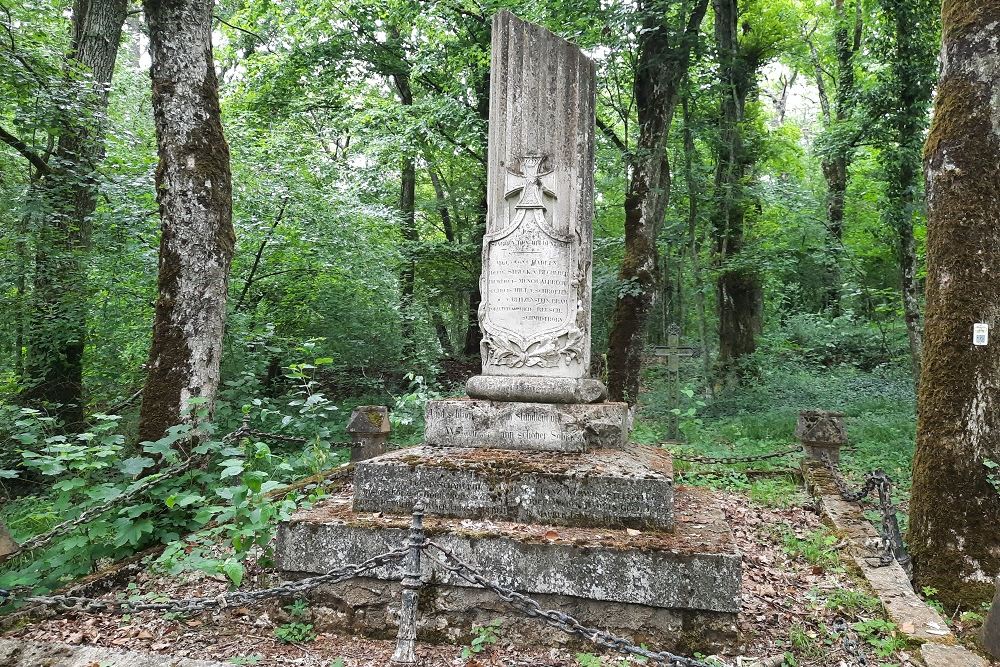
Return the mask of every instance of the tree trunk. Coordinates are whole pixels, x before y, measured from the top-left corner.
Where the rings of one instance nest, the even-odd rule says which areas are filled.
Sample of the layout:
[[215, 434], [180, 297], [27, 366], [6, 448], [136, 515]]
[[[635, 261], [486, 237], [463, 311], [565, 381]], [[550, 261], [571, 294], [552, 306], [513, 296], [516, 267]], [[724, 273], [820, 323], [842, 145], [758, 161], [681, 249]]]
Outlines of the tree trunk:
[[937, 51], [926, 39], [929, 29], [914, 35], [914, 23], [932, 24], [938, 6], [929, 0], [900, 5], [894, 2], [885, 3], [885, 8], [894, 30], [895, 52], [891, 61], [893, 89], [895, 96], [890, 124], [891, 139], [883, 149], [887, 188], [886, 193], [887, 203], [882, 216], [896, 232], [902, 303], [909, 342], [914, 381], [919, 383], [922, 348], [922, 327], [919, 295], [918, 264], [914, 227], [919, 217], [922, 203], [918, 197], [921, 173], [921, 147], [926, 126], [927, 111], [931, 103]]
[[698, 239], [699, 200], [699, 185], [696, 179], [694, 167], [697, 153], [690, 116], [691, 112], [689, 105], [690, 87], [683, 100], [685, 175], [688, 193], [688, 242], [691, 259], [692, 274], [695, 290], [695, 305], [698, 322], [699, 343], [701, 347], [702, 365], [705, 380], [710, 393], [714, 397], [713, 385], [711, 381], [712, 357], [709, 349], [708, 320], [705, 299], [705, 286], [701, 266], [701, 251]]
[[721, 376], [727, 385], [737, 382], [740, 374], [739, 361], [756, 350], [756, 337], [762, 330], [762, 288], [759, 277], [753, 269], [733, 263], [744, 247], [746, 195], [742, 184], [752, 165], [752, 156], [745, 150], [741, 127], [747, 98], [756, 85], [757, 58], [741, 52], [737, 34], [738, 9], [736, 0], [714, 0], [716, 37], [721, 65], [721, 76], [723, 93], [719, 126], [721, 139], [715, 178], [715, 188], [718, 202], [713, 221], [716, 255], [721, 267], [716, 286], [719, 318], [719, 363]]
[[[957, 604], [971, 607], [991, 598], [994, 578], [1000, 573], [1000, 489], [990, 483], [990, 462], [1000, 462], [1000, 344], [995, 335], [1000, 322], [1000, 236], [996, 223], [1000, 216], [1000, 127], [997, 122], [996, 80], [1000, 77], [1000, 58], [994, 45], [1000, 40], [1000, 0], [945, 0], [943, 7], [943, 33], [942, 78], [937, 90], [935, 117], [925, 150], [929, 213], [928, 241], [927, 314], [916, 451], [914, 463], [909, 541], [918, 585], [934, 587], [949, 613]], [[988, 346], [972, 345], [974, 323], [987, 323], [991, 330]]]
[[229, 150], [223, 133], [211, 41], [213, 0], [145, 0], [144, 6], [150, 33], [152, 100], [159, 155], [156, 183], [161, 220], [158, 290], [152, 346], [141, 411], [139, 434], [142, 439], [159, 439], [170, 425], [196, 419], [187, 402], [194, 397], [206, 402], [198, 408], [211, 412], [219, 380], [229, 271], [236, 240], [232, 223], [232, 191]]
[[[481, 346], [483, 335], [479, 323], [479, 310], [482, 298], [478, 276], [481, 272], [481, 254], [477, 254], [476, 269], [472, 273], [476, 277], [469, 295], [468, 324], [462, 353], [468, 358], [481, 357]], [[487, 205], [488, 197], [486, 176], [484, 172], [479, 188], [479, 205], [476, 217], [476, 226], [471, 240], [474, 248], [482, 248], [487, 222]], [[487, 68], [477, 88], [477, 113], [485, 133], [489, 121], [490, 85], [489, 69]], [[482, 46], [488, 50], [490, 36], [489, 30], [481, 30], [480, 37]]]
[[84, 420], [83, 361], [86, 334], [87, 284], [85, 254], [91, 245], [92, 217], [96, 209], [96, 167], [104, 155], [104, 115], [127, 8], [126, 0], [76, 0], [73, 7], [73, 26], [69, 69], [80, 66], [90, 73], [91, 86], [87, 87], [81, 109], [76, 109], [72, 118], [63, 118], [49, 174], [39, 182], [38, 191], [44, 203], [43, 219], [37, 242], [31, 316], [28, 325], [28, 357], [25, 370], [26, 390], [23, 397], [29, 402], [57, 405], [54, 412], [71, 430], [82, 426]]
[[[849, 169], [853, 159], [855, 148], [853, 141], [847, 142], [843, 136], [838, 136], [829, 156], [822, 163], [822, 169], [827, 185], [828, 262], [827, 286], [823, 304], [835, 317], [841, 313], [841, 277], [840, 259], [842, 255], [846, 194], [849, 176]], [[843, 0], [835, 0], [836, 21], [834, 39], [837, 62], [836, 90], [831, 118], [827, 118], [827, 131], [834, 130], [850, 119], [856, 105], [855, 56], [860, 49], [863, 24], [860, 0], [856, 0], [852, 26]], [[822, 70], [817, 66], [817, 77], [822, 77]]]
[[619, 274], [619, 291], [612, 319], [608, 347], [608, 389], [611, 400], [637, 403], [639, 390], [642, 354], [648, 319], [654, 303], [659, 276], [657, 240], [669, 199], [670, 175], [667, 151], [667, 141], [673, 116], [679, 97], [679, 87], [687, 71], [690, 52], [698, 37], [700, 26], [707, 8], [707, 0], [699, 0], [695, 5], [680, 36], [675, 36], [662, 15], [647, 5], [641, 8], [645, 15], [638, 39], [638, 57], [634, 86], [639, 132], [628, 190], [625, 197], [625, 226], [624, 254]]

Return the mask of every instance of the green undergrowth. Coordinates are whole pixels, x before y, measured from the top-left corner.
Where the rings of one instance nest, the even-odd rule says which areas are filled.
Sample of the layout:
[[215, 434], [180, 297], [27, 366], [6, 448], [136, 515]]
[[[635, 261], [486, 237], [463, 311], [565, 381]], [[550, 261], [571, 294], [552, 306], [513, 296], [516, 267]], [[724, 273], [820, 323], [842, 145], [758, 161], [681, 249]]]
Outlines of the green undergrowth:
[[[915, 435], [915, 397], [911, 378], [905, 363], [882, 364], [869, 369], [847, 364], [824, 366], [800, 358], [767, 363], [759, 359], [740, 387], [710, 396], [706, 384], [700, 379], [701, 361], [689, 359], [682, 361], [680, 406], [675, 407], [683, 443], [667, 445], [676, 456], [747, 457], [788, 448], [796, 444], [794, 433], [798, 412], [805, 409], [835, 410], [845, 413], [849, 443], [842, 452], [841, 468], [853, 485], [862, 483], [865, 473], [882, 467], [896, 484], [897, 501], [908, 496]], [[766, 505], [785, 506], [800, 501], [796, 472], [799, 456], [791, 456], [743, 464], [709, 465], [678, 460], [674, 463], [681, 483], [733, 490], [749, 494], [752, 499]], [[645, 372], [646, 389], [633, 438], [648, 445], [665, 441], [671, 409], [667, 377], [662, 368], [654, 367]]]

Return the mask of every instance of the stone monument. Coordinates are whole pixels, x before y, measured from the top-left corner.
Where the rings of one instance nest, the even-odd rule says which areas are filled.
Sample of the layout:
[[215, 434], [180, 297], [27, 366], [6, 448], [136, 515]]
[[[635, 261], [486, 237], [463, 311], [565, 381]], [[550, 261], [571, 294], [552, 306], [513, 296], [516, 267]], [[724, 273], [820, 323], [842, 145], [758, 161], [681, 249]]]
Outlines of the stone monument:
[[[399, 547], [406, 539], [410, 510], [419, 502], [426, 510], [425, 527], [434, 540], [496, 581], [597, 626], [670, 650], [712, 649], [735, 639], [740, 587], [740, 557], [717, 500], [705, 491], [674, 489], [671, 459], [664, 450], [628, 444], [629, 412], [627, 404], [607, 402], [604, 384], [589, 377], [595, 78], [594, 65], [576, 46], [503, 10], [493, 21], [488, 177], [489, 207], [481, 282], [482, 374], [467, 381], [468, 398], [431, 401], [426, 408], [425, 444], [357, 463], [353, 488], [298, 513], [278, 530], [277, 565], [291, 577], [325, 572]], [[437, 565], [425, 561], [419, 630], [424, 637], [454, 640], [468, 637], [474, 624], [501, 619], [505, 633], [545, 641], [567, 642], [568, 637], [506, 608], [500, 599]], [[328, 587], [313, 599], [313, 608], [335, 610], [313, 623], [380, 636], [395, 635], [402, 565], [378, 569], [372, 577]]]

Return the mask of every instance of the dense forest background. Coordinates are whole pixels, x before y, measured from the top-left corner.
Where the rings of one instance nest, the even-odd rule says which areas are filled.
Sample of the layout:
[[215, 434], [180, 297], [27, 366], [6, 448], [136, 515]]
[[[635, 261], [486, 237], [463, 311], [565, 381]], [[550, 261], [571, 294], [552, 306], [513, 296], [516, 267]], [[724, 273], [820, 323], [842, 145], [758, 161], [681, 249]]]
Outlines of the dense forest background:
[[[268, 543], [274, 521], [290, 508], [265, 496], [280, 483], [345, 459], [343, 424], [355, 404], [391, 405], [397, 444], [419, 440], [423, 401], [441, 393], [461, 393], [464, 380], [478, 370], [480, 250], [484, 228], [491, 16], [504, 7], [583, 46], [598, 64], [598, 93], [593, 335], [594, 373], [606, 378], [612, 397], [642, 404], [635, 439], [662, 441], [667, 413], [679, 416], [686, 439], [713, 447], [763, 449], [790, 438], [796, 409], [847, 408], [860, 458], [844, 460], [856, 472], [882, 464], [908, 489], [922, 341], [927, 229], [922, 158], [938, 71], [940, 6], [928, 0], [646, 0], [637, 3], [368, 0], [222, 0], [210, 15], [224, 141], [206, 144], [220, 163], [230, 158], [235, 245], [229, 275], [208, 261], [200, 280], [205, 295], [226, 285], [219, 392], [192, 400], [188, 416], [153, 415], [167, 340], [152, 350], [154, 320], [171, 299], [157, 284], [179, 268], [162, 250], [177, 231], [157, 207], [158, 123], [172, 120], [157, 106], [167, 89], [150, 84], [151, 31], [141, 9], [115, 0], [104, 17], [86, 0], [0, 0], [0, 493], [10, 500], [1, 514], [18, 537], [32, 535], [193, 453], [217, 455], [212, 467], [183, 471], [157, 492], [163, 501], [138, 503], [35, 560], [16, 562], [5, 577], [57, 583], [153, 541], [170, 542], [225, 517], [236, 560], [203, 557], [197, 566], [219, 568], [235, 581], [239, 557]], [[657, 366], [639, 373], [645, 348], [665, 343], [672, 324], [700, 354], [684, 362], [681, 405], [669, 404]], [[225, 231], [185, 238], [192, 252], [232, 241]], [[286, 438], [227, 442], [242, 424]], [[214, 335], [193, 319], [185, 331], [189, 342]], [[192, 429], [201, 429], [194, 451], [182, 446]]]
[[[237, 246], [232, 270], [223, 372], [228, 386], [273, 382], [280, 369], [302, 360], [297, 349], [312, 340], [315, 356], [333, 359], [322, 375], [338, 394], [397, 392], [408, 372], [434, 381], [456, 357], [474, 362], [479, 349], [475, 318], [483, 205], [489, 18], [500, 6], [453, 3], [313, 3], [295, 10], [270, 2], [226, 3], [217, 6], [214, 33], [224, 124], [232, 155]], [[645, 330], [648, 343], [663, 343], [669, 323], [679, 323], [686, 338], [707, 348], [705, 371], [719, 371], [717, 282], [724, 273], [745, 272], [759, 285], [761, 301], [751, 306], [760, 338], [723, 359], [753, 366], [755, 346], [765, 357], [792, 352], [829, 365], [849, 361], [871, 367], [903, 361], [920, 349], [906, 344], [906, 305], [922, 280], [924, 226], [919, 156], [936, 68], [935, 3], [759, 1], [740, 3], [740, 55], [752, 78], [738, 122], [742, 134], [737, 177], [728, 182], [718, 173], [725, 132], [719, 110], [727, 91], [707, 20], [676, 92], [680, 100], [668, 134], [669, 202], [655, 238], [661, 278]], [[106, 127], [106, 157], [92, 175], [100, 188], [91, 237], [78, 249], [85, 273], [71, 296], [86, 322], [82, 396], [90, 411], [116, 406], [142, 387], [155, 299], [159, 224], [153, 184], [156, 156], [144, 31], [134, 14], [127, 21], [106, 113], [90, 120]], [[593, 350], [605, 353], [616, 300], [647, 285], [620, 274], [624, 252], [624, 211], [631, 160], [637, 156], [635, 74], [643, 12], [627, 6], [514, 4], [512, 9], [591, 49], [600, 71]], [[68, 73], [63, 63], [70, 35], [65, 5], [31, 1], [4, 8], [3, 128], [45, 155], [65, 117], [87, 113], [87, 75]], [[52, 306], [39, 288], [38, 257], [46, 252], [46, 197], [33, 186], [41, 174], [9, 145], [0, 153], [4, 264], [0, 268], [0, 387], [11, 398], [37, 382], [30, 358], [44, 347], [37, 311]], [[719, 224], [720, 200], [735, 200], [742, 226], [738, 243]], [[686, 3], [661, 3], [654, 8], [682, 22]], [[399, 203], [403, 187], [413, 187], [413, 203]]]

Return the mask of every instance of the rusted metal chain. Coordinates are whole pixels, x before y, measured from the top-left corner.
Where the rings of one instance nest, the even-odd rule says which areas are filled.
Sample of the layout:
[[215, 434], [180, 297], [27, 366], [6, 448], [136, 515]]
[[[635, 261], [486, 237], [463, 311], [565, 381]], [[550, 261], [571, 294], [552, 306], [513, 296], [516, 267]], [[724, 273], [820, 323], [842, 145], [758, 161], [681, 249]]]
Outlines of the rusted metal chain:
[[690, 462], [711, 465], [729, 465], [734, 464], [749, 463], [787, 456], [802, 451], [801, 446], [798, 445], [778, 451], [758, 455], [737, 457], [711, 457], [696, 455], [686, 455], [670, 453], [673, 459], [679, 461]]
[[426, 545], [439, 553], [440, 557], [432, 556], [437, 563], [466, 581], [491, 591], [514, 608], [531, 617], [541, 619], [547, 624], [569, 634], [577, 635], [593, 643], [620, 653], [638, 656], [669, 667], [708, 667], [707, 663], [665, 651], [656, 652], [637, 645], [625, 638], [600, 629], [584, 626], [575, 618], [563, 612], [556, 610], [542, 608], [539, 602], [529, 597], [491, 581], [480, 571], [456, 557], [452, 552], [434, 541], [427, 541]]
[[[26, 603], [52, 607], [60, 611], [90, 613], [109, 613], [122, 614], [148, 611], [182, 613], [197, 613], [253, 604], [267, 599], [296, 596], [309, 591], [319, 586], [333, 584], [352, 579], [383, 566], [400, 560], [408, 553], [408, 549], [398, 549], [371, 558], [359, 564], [349, 564], [322, 575], [285, 583], [271, 588], [254, 591], [232, 591], [217, 596], [145, 600], [107, 600], [98, 598], [66, 595], [40, 596], [31, 596], [23, 598]], [[19, 597], [9, 591], [0, 591], [0, 602]]]

